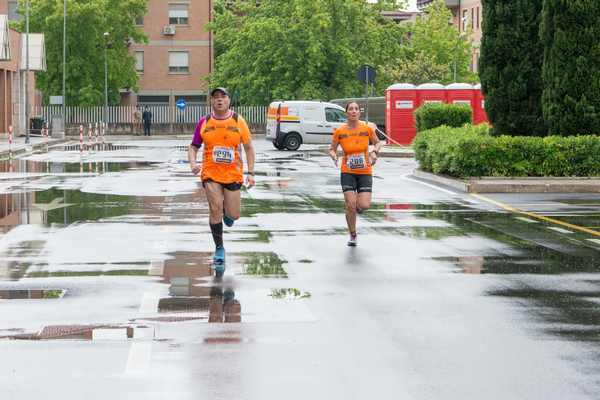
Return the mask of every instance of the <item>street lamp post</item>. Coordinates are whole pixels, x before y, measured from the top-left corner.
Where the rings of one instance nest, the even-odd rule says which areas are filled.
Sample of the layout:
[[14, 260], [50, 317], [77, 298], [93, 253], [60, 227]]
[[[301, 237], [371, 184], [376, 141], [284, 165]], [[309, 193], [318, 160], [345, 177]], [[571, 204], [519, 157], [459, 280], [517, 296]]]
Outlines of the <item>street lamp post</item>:
[[24, 87], [25, 119], [25, 128], [26, 136], [25, 143], [28, 144], [30, 143], [29, 117], [29, 98], [28, 93], [29, 87], [28, 83], [29, 79], [29, 71], [30, 67], [29, 62], [29, 0], [26, 0], [26, 15], [25, 17], [26, 31], [25, 48], [26, 46], [25, 54], [26, 62], [25, 60], [26, 68]]
[[105, 44], [105, 61], [104, 65], [105, 73], [105, 107], [104, 118], [105, 126], [108, 127], [108, 57], [107, 53], [108, 47], [108, 38], [109, 34], [108, 32], [104, 32]]
[[66, 35], [67, 29], [66, 25], [67, 19], [67, 0], [64, 0], [63, 8], [63, 66], [62, 89], [62, 115], [63, 131], [66, 132]]

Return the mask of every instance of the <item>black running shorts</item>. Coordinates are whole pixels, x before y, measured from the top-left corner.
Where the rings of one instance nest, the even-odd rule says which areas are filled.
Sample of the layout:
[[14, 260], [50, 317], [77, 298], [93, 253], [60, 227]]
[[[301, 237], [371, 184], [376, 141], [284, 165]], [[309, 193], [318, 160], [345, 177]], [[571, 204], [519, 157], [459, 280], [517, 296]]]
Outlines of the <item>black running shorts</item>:
[[230, 183], [226, 184], [214, 181], [214, 180], [209, 179], [202, 182], [204, 188], [206, 188], [206, 183], [208, 182], [212, 182], [220, 184], [223, 188], [229, 191], [237, 191], [241, 189], [242, 185], [243, 184], [238, 182]]
[[371, 175], [359, 174], [341, 173], [341, 184], [343, 192], [347, 192], [351, 191], [359, 193], [366, 192], [372, 192], [373, 181]]

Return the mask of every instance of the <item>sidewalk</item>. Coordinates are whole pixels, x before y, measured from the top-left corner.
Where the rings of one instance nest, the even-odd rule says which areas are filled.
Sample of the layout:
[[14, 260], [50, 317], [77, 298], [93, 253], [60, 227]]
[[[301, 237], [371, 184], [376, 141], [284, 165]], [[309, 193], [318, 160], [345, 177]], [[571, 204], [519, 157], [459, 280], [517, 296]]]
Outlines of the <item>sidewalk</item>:
[[[394, 145], [384, 145], [381, 149], [379, 155], [380, 158], [414, 158], [414, 152], [411, 148]], [[319, 146], [318, 149], [320, 152], [327, 153], [329, 152], [329, 145], [325, 146]], [[340, 152], [339, 148], [337, 152]]]
[[413, 171], [413, 177], [426, 182], [451, 188], [463, 193], [600, 193], [600, 177], [509, 177], [505, 178], [497, 177], [481, 177], [465, 179], [459, 179], [435, 174], [418, 170]]
[[[16, 137], [13, 139], [12, 150], [13, 156], [22, 153], [29, 151], [35, 150], [43, 147], [46, 143], [44, 138], [40, 137], [30, 137], [30, 143], [25, 145], [25, 137]], [[8, 138], [0, 138], [0, 158], [7, 158], [9, 155], [9, 145]], [[48, 138], [48, 145], [51, 146], [68, 141], [68, 139], [56, 139]]]

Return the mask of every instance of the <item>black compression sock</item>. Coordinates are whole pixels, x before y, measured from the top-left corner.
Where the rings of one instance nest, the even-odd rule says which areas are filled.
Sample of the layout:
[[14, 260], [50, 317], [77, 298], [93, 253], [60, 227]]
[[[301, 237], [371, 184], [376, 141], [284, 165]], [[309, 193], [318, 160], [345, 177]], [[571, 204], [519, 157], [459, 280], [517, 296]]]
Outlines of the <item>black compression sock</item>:
[[219, 223], [215, 224], [210, 224], [210, 227], [214, 242], [215, 242], [216, 247], [223, 247], [223, 223]]

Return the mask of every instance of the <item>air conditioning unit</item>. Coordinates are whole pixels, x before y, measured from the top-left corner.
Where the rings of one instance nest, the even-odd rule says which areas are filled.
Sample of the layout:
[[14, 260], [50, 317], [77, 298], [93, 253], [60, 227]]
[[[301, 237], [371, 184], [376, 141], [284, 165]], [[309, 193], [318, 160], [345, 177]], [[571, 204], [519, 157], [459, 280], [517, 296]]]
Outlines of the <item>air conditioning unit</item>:
[[176, 31], [176, 30], [175, 26], [171, 25], [168, 25], [163, 27], [163, 32], [162, 30], [163, 35], [167, 35], [172, 36], [170, 35], [175, 35]]

